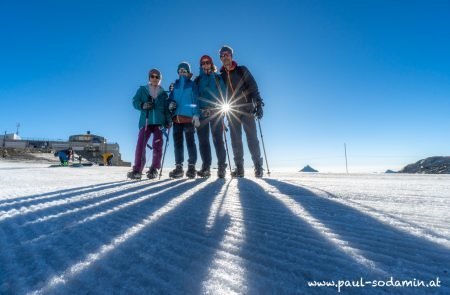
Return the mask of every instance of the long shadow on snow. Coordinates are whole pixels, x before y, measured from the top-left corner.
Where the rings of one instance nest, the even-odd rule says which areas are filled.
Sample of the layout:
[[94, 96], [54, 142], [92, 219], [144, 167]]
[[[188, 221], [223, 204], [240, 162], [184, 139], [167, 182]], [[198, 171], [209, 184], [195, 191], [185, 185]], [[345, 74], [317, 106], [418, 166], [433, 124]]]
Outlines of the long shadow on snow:
[[39, 194], [16, 198], [10, 199], [6, 199], [0, 202], [0, 209], [3, 210], [15, 209], [19, 209], [24, 206], [28, 206], [46, 202], [56, 199], [66, 198], [79, 195], [98, 191], [109, 188], [119, 187], [131, 183], [128, 181], [119, 181], [115, 182], [102, 183], [98, 184], [55, 191]]
[[[2, 249], [0, 256], [0, 291], [6, 293], [10, 291], [20, 293], [29, 291], [33, 288], [41, 288], [48, 278], [59, 273], [83, 259], [85, 259], [87, 254], [98, 251], [104, 245], [110, 243], [113, 238], [122, 234], [129, 228], [165, 205], [178, 195], [196, 186], [199, 182], [185, 182], [180, 179], [180, 185], [160, 195], [156, 195], [138, 204], [126, 207], [90, 221], [62, 230], [31, 243], [21, 244], [21, 240], [28, 240], [26, 233], [15, 231], [10, 228], [0, 227], [0, 242]], [[147, 192], [140, 192], [139, 196], [145, 196]]]
[[[243, 211], [245, 238], [240, 255], [245, 259], [246, 279], [246, 286], [244, 293], [253, 294], [322, 294], [326, 293], [335, 294], [338, 289], [332, 288], [316, 288], [308, 287], [307, 282], [312, 281], [325, 281], [349, 279], [357, 279], [361, 276], [368, 276], [372, 275], [372, 270], [366, 268], [352, 260], [334, 244], [322, 235], [308, 223], [294, 215], [282, 202], [269, 195], [261, 186], [250, 180], [242, 178], [238, 180], [239, 196]], [[346, 289], [346, 291], [355, 292], [355, 290]]]
[[[75, 202], [65, 205], [59, 205], [64, 207], [60, 208], [52, 207], [35, 213], [32, 219], [28, 218], [23, 218], [22, 215], [17, 216], [17, 220], [12, 220], [11, 222], [19, 225], [23, 235], [27, 237], [27, 241], [31, 240], [43, 235], [51, 234], [59, 230], [63, 230], [75, 225], [77, 222], [96, 214], [110, 210], [117, 206], [131, 202], [145, 195], [155, 193], [161, 190], [166, 189], [184, 180], [172, 181], [165, 180], [158, 183], [166, 183], [158, 187], [150, 186], [142, 186], [129, 188], [119, 191], [107, 194], [100, 197], [94, 197], [90, 199]], [[47, 216], [55, 215], [62, 214], [64, 215], [33, 223], [26, 224], [27, 221], [34, 221]], [[82, 209], [82, 206], [96, 205], [91, 208]], [[103, 201], [107, 201], [107, 203], [97, 205], [94, 204]], [[119, 197], [119, 199], [109, 201], [110, 199]], [[80, 208], [80, 211], [69, 212], [75, 210]], [[122, 198], [120, 197], [126, 194], [130, 194]], [[139, 192], [134, 192], [138, 190], [143, 190]]]
[[[434, 237], [448, 240], [449, 238], [448, 236], [440, 234], [433, 230], [424, 226], [419, 225], [413, 222], [409, 221], [404, 218], [402, 218], [397, 215], [390, 213], [386, 213], [385, 211], [366, 205], [360, 204], [357, 202], [350, 200], [346, 200], [348, 203], [357, 205], [358, 206], [366, 211], [372, 212], [376, 214], [381, 214], [393, 220], [399, 221], [405, 225], [419, 229], [425, 233], [430, 235]], [[311, 189], [323, 192], [333, 199], [341, 199], [336, 195], [323, 189], [312, 186], [303, 185], [301, 186], [305, 189], [311, 188]]]
[[[321, 197], [306, 189], [284, 182], [272, 179], [263, 179], [269, 184], [275, 187], [282, 193], [293, 199], [304, 208], [314, 217], [319, 220], [333, 232], [337, 234], [352, 247], [360, 250], [365, 257], [373, 261], [381, 268], [389, 274], [399, 279], [409, 279], [432, 280], [439, 276], [445, 289], [450, 286], [449, 274], [450, 256], [450, 250], [440, 245], [413, 235], [384, 223], [358, 210], [328, 198]], [[442, 287], [439, 291], [443, 291]]]
[[[0, 222], [5, 228], [10, 227], [24, 226], [27, 222], [31, 222], [40, 218], [58, 214], [102, 201], [105, 201], [112, 198], [139, 190], [147, 186], [143, 185], [141, 186], [137, 186], [114, 192], [105, 194], [101, 196], [92, 196], [86, 199], [77, 200], [72, 202], [64, 202], [41, 209], [30, 212], [24, 212], [13, 217], [0, 220]], [[63, 221], [71, 218], [72, 214], [60, 217], [61, 221], [55, 224], [54, 219], [48, 219], [51, 228], [46, 228], [42, 225], [38, 224], [35, 230], [27, 231], [27, 226], [23, 229], [19, 229], [25, 234], [29, 233], [33, 235], [39, 234], [39, 228], [50, 230], [53, 230], [52, 227], [63, 227], [68, 224]], [[111, 185], [106, 187], [101, 187], [94, 190], [89, 190], [89, 193], [96, 192], [101, 193], [102, 190], [111, 188]], [[69, 195], [64, 195], [62, 198], [54, 201], [69, 201]], [[79, 194], [84, 194], [84, 192], [80, 193], [70, 193], [71, 197], [75, 197]], [[77, 212], [77, 217], [83, 216], [84, 212]], [[125, 201], [124, 199], [110, 202], [114, 204], [117, 202]], [[92, 208], [86, 211], [91, 212], [97, 208]], [[130, 197], [136, 196], [136, 194], [129, 196], [125, 199], [130, 199]], [[169, 180], [164, 180], [157, 183], [167, 182]], [[151, 190], [154, 186], [148, 186]], [[104, 204], [101, 208], [108, 205]], [[113, 186], [118, 188], [119, 186]]]
[[228, 215], [217, 217], [212, 228], [208, 229], [206, 226], [213, 202], [217, 198], [222, 197], [217, 195], [225, 184], [223, 180], [218, 179], [196, 192], [177, 206], [116, 249], [103, 258], [95, 267], [91, 267], [57, 290], [58, 293], [70, 293], [78, 291], [84, 291], [131, 294], [202, 294], [202, 284], [206, 277], [215, 253], [230, 223], [230, 219]]

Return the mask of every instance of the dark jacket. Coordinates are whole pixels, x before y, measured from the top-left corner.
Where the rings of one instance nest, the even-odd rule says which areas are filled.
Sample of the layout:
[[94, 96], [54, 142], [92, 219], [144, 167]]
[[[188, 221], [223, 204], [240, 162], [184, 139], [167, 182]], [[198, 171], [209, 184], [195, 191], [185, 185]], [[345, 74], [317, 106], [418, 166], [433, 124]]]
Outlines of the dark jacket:
[[232, 104], [234, 108], [244, 112], [251, 113], [254, 109], [254, 104], [263, 101], [259, 93], [258, 87], [256, 82], [249, 70], [244, 66], [238, 66], [234, 60], [233, 62], [233, 68], [231, 71], [227, 71], [223, 66], [221, 69], [221, 75], [226, 85], [227, 92], [227, 96], [229, 100], [230, 104]]

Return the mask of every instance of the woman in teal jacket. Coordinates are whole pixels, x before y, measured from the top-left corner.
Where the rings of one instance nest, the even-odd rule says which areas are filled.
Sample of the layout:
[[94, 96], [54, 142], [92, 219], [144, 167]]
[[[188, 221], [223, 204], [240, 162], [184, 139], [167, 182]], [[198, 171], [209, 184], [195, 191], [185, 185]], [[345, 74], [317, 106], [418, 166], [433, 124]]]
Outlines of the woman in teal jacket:
[[174, 146], [175, 150], [175, 160], [176, 168], [168, 174], [171, 178], [177, 178], [182, 177], [184, 173], [183, 167], [184, 157], [183, 133], [186, 139], [188, 154], [188, 169], [185, 175], [190, 178], [195, 178], [196, 174], [195, 166], [197, 159], [197, 151], [195, 141], [195, 127], [199, 126], [198, 100], [194, 87], [190, 65], [186, 62], [181, 62], [178, 67], [178, 71], [179, 77], [171, 87], [171, 92], [169, 98], [169, 109], [172, 113]]
[[140, 86], [135, 95], [132, 102], [134, 108], [140, 111], [139, 128], [140, 129], [136, 146], [133, 170], [126, 175], [133, 179], [140, 179], [146, 162], [146, 147], [150, 137], [153, 133], [152, 149], [153, 153], [152, 165], [147, 173], [148, 178], [152, 179], [157, 177], [158, 171], [161, 167], [163, 138], [161, 128], [170, 126], [170, 114], [168, 110], [168, 95], [160, 85], [162, 77], [160, 71], [156, 69], [152, 69], [149, 73], [149, 83], [145, 86]]

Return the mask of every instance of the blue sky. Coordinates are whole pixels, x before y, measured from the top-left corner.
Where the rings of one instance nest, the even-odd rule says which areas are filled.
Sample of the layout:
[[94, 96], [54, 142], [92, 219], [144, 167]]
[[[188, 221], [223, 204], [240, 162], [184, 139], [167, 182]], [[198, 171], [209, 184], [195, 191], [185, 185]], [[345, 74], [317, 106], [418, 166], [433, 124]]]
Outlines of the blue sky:
[[[274, 170], [285, 168], [299, 169], [308, 164], [321, 171], [345, 172], [344, 141], [347, 145], [350, 172], [399, 169], [407, 164], [428, 156], [449, 155], [450, 99], [450, 2], [446, 1], [231, 1], [42, 1], [0, 1], [0, 67], [1, 131], [14, 132], [17, 121], [21, 123], [20, 136], [66, 139], [71, 135], [83, 133], [87, 130], [120, 144], [123, 159], [132, 161], [137, 133], [138, 112], [131, 107], [131, 100], [139, 85], [145, 85], [149, 68], [158, 67], [163, 73], [162, 86], [166, 87], [177, 78], [176, 70], [178, 63], [185, 60], [191, 63], [194, 73], [198, 75], [200, 55], [209, 54], [219, 66], [218, 49], [226, 43], [235, 49], [235, 61], [248, 67], [256, 79], [266, 106], [262, 124], [270, 166]], [[173, 146], [169, 145], [167, 164], [173, 166]], [[246, 165], [251, 168], [251, 160], [247, 152]]]

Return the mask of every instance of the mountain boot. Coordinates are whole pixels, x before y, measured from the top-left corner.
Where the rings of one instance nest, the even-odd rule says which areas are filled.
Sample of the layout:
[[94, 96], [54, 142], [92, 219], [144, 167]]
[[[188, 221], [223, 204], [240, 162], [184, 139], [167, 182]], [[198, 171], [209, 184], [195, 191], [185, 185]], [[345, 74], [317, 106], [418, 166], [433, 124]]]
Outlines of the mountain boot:
[[255, 174], [255, 177], [258, 178], [262, 178], [263, 176], [263, 172], [264, 168], [263, 170], [262, 166], [257, 166], [257, 168], [256, 166], [254, 170]]
[[147, 172], [147, 177], [150, 179], [154, 179], [158, 177], [158, 170], [156, 168], [152, 167], [150, 167], [150, 168]]
[[236, 168], [231, 172], [231, 176], [234, 177], [244, 177], [244, 171], [243, 166], [236, 166]]
[[197, 172], [195, 168], [195, 165], [189, 164], [188, 167], [188, 169], [186, 173], [186, 177], [191, 178], [191, 179], [196, 177]]
[[201, 170], [197, 171], [197, 175], [200, 177], [204, 178], [208, 178], [212, 175], [211, 174], [209, 166], [208, 168], [202, 168]]
[[227, 166], [226, 164], [222, 165], [219, 165], [218, 168], [217, 177], [220, 178], [225, 178], [226, 174], [226, 170]]
[[142, 176], [142, 174], [140, 172], [136, 171], [131, 171], [127, 173], [127, 178], [132, 179], [140, 180]]
[[172, 178], [179, 178], [183, 177], [184, 171], [181, 164], [177, 164], [175, 169], [170, 172], [169, 173], [169, 177]]

